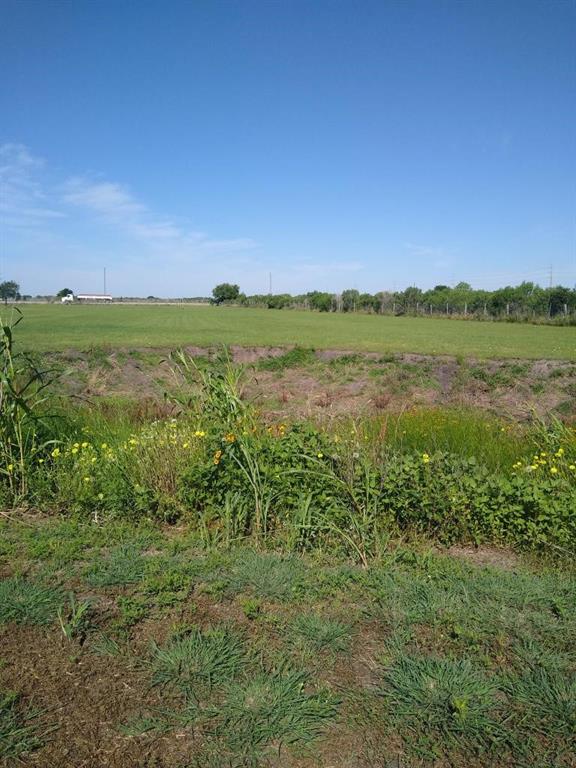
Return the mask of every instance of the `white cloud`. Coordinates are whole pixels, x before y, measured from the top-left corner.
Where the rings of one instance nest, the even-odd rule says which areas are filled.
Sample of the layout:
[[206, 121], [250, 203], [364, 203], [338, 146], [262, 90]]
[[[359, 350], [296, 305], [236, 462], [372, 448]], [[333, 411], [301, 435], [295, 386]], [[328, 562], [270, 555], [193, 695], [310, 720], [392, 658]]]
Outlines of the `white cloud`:
[[68, 204], [85, 210], [99, 217], [103, 222], [113, 226], [144, 244], [157, 248], [166, 248], [174, 252], [190, 256], [206, 251], [218, 252], [243, 250], [254, 248], [256, 244], [251, 238], [213, 239], [204, 233], [187, 229], [174, 223], [170, 218], [158, 215], [133, 195], [128, 188], [118, 183], [94, 181], [76, 177], [68, 180], [63, 187], [63, 200]]
[[186, 222], [154, 210], [123, 184], [113, 180], [77, 175], [64, 180], [55, 178], [54, 170], [22, 144], [0, 144], [0, 224], [3, 235], [3, 269], [19, 280], [28, 293], [49, 293], [70, 282], [73, 288], [89, 290], [94, 282], [98, 283], [102, 264], [109, 268], [111, 290], [120, 295], [146, 295], [152, 292], [167, 295], [198, 295], [208, 292], [213, 284], [234, 274], [244, 282], [251, 269], [257, 269], [257, 245], [253, 239], [245, 237], [213, 237]]
[[66, 215], [51, 203], [37, 178], [37, 174], [44, 164], [43, 160], [32, 155], [24, 145], [15, 143], [7, 143], [0, 146], [0, 216], [3, 228], [23, 228], [42, 226], [47, 220], [62, 218]]

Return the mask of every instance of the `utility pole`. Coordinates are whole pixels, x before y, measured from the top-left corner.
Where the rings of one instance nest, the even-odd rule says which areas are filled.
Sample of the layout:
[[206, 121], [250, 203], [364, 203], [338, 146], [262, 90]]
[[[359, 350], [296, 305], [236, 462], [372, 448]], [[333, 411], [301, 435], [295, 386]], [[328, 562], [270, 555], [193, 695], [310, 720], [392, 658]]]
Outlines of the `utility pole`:
[[103, 272], [103, 292], [105, 296], [106, 294], [106, 267], [104, 267]]
[[269, 294], [272, 295], [272, 274], [273, 273], [269, 272]]

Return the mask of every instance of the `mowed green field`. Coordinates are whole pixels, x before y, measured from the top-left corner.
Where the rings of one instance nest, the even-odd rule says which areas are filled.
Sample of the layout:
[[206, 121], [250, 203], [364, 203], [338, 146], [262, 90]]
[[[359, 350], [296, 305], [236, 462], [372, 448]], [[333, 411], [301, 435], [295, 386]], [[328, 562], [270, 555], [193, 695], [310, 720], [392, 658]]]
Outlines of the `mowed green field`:
[[18, 340], [23, 347], [37, 351], [58, 351], [72, 348], [81, 349], [103, 346], [131, 348], [138, 347], [174, 347], [182, 345], [211, 346], [221, 344], [249, 346], [284, 346], [297, 344], [318, 349], [339, 349], [391, 353], [411, 353], [461, 355], [481, 358], [576, 359], [576, 328], [439, 319], [366, 315], [320, 314], [314, 312], [183, 305], [96, 305], [91, 306], [23, 305], [24, 319], [18, 330]]

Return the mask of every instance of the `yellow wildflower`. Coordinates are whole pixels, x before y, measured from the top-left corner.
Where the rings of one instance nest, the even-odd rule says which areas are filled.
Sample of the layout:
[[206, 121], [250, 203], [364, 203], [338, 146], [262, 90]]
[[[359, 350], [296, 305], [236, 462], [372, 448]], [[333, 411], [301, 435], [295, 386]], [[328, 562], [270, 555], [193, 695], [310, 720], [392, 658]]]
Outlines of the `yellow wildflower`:
[[231, 443], [235, 442], [236, 438], [234, 434], [232, 433], [227, 433], [224, 438], [226, 442]]
[[430, 462], [430, 456], [426, 453], [425, 452], [422, 456], [422, 462], [426, 464]]
[[550, 472], [553, 474], [554, 474], [558, 473], [558, 469], [554, 466], [550, 468]]
[[182, 448], [185, 449], [189, 448], [189, 444], [190, 443], [186, 442], [182, 444]]
[[59, 448], [55, 448], [51, 453], [51, 455], [53, 458], [57, 458], [60, 454], [61, 453]]
[[317, 457], [320, 458], [320, 459], [324, 457], [324, 454], [322, 452], [318, 452], [320, 453], [317, 453]]
[[77, 447], [73, 447], [71, 450], [71, 453], [74, 454], [78, 453], [78, 449], [79, 450]]
[[12, 463], [7, 465], [7, 469], [8, 473], [9, 473], [13, 472], [14, 466]]

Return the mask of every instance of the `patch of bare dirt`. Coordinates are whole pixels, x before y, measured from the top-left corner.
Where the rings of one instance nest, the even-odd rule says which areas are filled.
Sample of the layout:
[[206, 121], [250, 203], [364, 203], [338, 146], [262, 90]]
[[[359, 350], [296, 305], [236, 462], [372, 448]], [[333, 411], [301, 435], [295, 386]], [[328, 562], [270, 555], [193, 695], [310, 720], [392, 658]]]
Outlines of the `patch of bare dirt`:
[[[367, 414], [385, 411], [396, 412], [412, 406], [469, 406], [515, 420], [526, 420], [535, 415], [543, 419], [553, 415], [569, 421], [576, 419], [576, 364], [562, 361], [480, 361], [473, 359], [463, 361], [445, 356], [436, 357], [412, 354], [390, 356], [341, 350], [321, 350], [316, 353], [316, 362], [300, 367], [289, 367], [275, 371], [257, 369], [259, 360], [283, 356], [289, 348], [245, 347], [233, 346], [231, 351], [234, 361], [256, 366], [253, 371], [248, 370], [245, 397], [255, 402], [268, 417], [283, 419]], [[67, 370], [62, 379], [65, 390], [81, 399], [98, 401], [113, 396], [142, 401], [162, 401], [165, 392], [177, 389], [183, 382], [170, 363], [168, 350], [154, 349], [79, 352], [75, 350], [48, 356]], [[189, 345], [185, 351], [192, 356], [213, 357], [217, 350]]]
[[520, 561], [518, 556], [509, 550], [505, 550], [487, 546], [477, 547], [455, 546], [448, 548], [448, 555], [465, 560], [477, 566], [484, 567], [494, 567], [505, 570], [513, 570], [519, 567]]
[[147, 707], [158, 707], [162, 704], [156, 690], [150, 690], [146, 676], [133, 662], [123, 657], [99, 656], [66, 641], [57, 630], [40, 630], [36, 628], [8, 626], [0, 637], [0, 645], [4, 665], [0, 674], [3, 688], [19, 691], [27, 704], [43, 711], [42, 722], [46, 728], [54, 728], [42, 747], [21, 761], [21, 765], [42, 768], [150, 768], [172, 768], [190, 759], [190, 741], [185, 735], [136, 738], [124, 735], [119, 727], [138, 715]]

